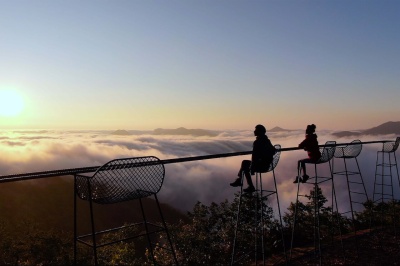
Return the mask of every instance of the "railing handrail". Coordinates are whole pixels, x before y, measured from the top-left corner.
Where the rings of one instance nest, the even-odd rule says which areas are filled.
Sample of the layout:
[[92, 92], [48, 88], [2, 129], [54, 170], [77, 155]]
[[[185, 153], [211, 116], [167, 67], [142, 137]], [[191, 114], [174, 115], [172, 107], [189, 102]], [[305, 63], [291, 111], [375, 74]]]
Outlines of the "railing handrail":
[[[59, 176], [81, 174], [95, 172], [100, 166], [92, 166], [90, 167], [74, 168], [54, 170], [35, 172], [16, 174], [4, 175], [0, 176], [0, 183], [14, 182], [28, 180], [44, 178]], [[221, 158], [238, 156], [247, 155], [252, 153], [252, 151], [246, 151], [242, 152], [238, 152], [219, 154], [187, 157], [161, 160], [159, 161], [164, 164], [169, 164], [182, 162], [197, 161], [209, 159]], [[390, 140], [382, 140], [380, 141], [370, 141], [358, 143], [339, 143], [331, 145], [319, 145], [319, 147], [344, 146], [347, 145], [372, 144], [390, 142], [394, 142]], [[304, 149], [297, 147], [290, 147], [286, 148], [281, 148], [280, 151], [290, 151]]]

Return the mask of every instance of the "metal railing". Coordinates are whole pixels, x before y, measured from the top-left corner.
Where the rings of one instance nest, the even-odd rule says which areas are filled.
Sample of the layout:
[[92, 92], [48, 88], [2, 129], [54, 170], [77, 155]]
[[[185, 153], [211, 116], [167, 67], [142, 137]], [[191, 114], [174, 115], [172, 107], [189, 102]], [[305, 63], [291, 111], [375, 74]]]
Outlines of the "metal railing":
[[[0, 183], [14, 182], [19, 181], [36, 179], [52, 177], [59, 176], [80, 174], [94, 172], [101, 166], [92, 166], [90, 167], [74, 168], [54, 170], [36, 172], [15, 174], [5, 175], [0, 175]], [[242, 152], [238, 152], [219, 154], [198, 156], [178, 158], [161, 160], [161, 163], [166, 164], [179, 163], [183, 162], [198, 161], [203, 160], [237, 156], [248, 155], [252, 153], [252, 151], [246, 151]], [[339, 143], [332, 145], [319, 145], [319, 147], [340, 146], [360, 144], [360, 143]], [[363, 144], [375, 144], [380, 143], [393, 142], [389, 140], [382, 140], [380, 141], [374, 141], [360, 142]], [[294, 147], [290, 147], [286, 148], [281, 148], [280, 150], [281, 152], [285, 151], [302, 150], [302, 148]], [[128, 165], [131, 167], [133, 165]]]

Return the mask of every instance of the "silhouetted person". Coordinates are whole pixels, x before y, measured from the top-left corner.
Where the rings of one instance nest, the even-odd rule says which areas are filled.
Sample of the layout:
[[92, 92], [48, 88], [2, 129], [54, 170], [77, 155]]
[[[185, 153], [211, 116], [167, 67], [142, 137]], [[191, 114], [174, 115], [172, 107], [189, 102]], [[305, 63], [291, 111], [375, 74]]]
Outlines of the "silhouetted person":
[[[321, 154], [318, 145], [317, 135], [315, 133], [316, 126], [313, 124], [309, 125], [307, 125], [305, 139], [300, 143], [298, 147], [304, 149], [308, 154], [308, 158], [303, 159], [298, 161], [297, 167], [298, 173], [298, 175], [295, 180], [294, 183], [298, 183], [299, 181], [305, 183], [309, 178], [309, 177], [306, 173], [306, 168], [305, 164], [308, 163], [314, 163], [318, 161], [321, 157]], [[301, 174], [301, 169], [303, 171], [303, 175], [302, 177], [298, 176]]]
[[257, 137], [253, 144], [253, 148], [251, 161], [249, 160], [243, 160], [238, 174], [238, 178], [232, 183], [229, 184], [234, 187], [242, 186], [242, 175], [244, 174], [247, 181], [248, 187], [242, 191], [249, 193], [254, 192], [255, 188], [252, 181], [251, 175], [253, 175], [257, 172], [267, 172], [273, 160], [273, 156], [275, 153], [275, 149], [271, 142], [267, 136], [265, 127], [262, 125], [257, 125], [255, 128], [254, 135]]

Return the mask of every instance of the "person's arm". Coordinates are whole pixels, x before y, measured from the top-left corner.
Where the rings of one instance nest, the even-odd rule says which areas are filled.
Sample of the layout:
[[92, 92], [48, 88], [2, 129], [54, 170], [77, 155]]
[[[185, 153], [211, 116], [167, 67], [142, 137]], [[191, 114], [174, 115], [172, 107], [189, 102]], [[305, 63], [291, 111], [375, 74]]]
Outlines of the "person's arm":
[[308, 141], [307, 136], [299, 145], [298, 147], [301, 148], [306, 148]]

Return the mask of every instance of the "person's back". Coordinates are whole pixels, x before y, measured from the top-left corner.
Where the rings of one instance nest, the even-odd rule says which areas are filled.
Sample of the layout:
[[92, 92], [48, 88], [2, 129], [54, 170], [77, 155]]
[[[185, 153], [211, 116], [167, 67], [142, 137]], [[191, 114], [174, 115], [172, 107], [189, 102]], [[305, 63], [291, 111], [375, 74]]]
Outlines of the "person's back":
[[314, 133], [309, 133], [311, 134], [306, 134], [306, 136], [304, 140], [299, 144], [299, 148], [302, 148], [307, 151], [308, 156], [311, 160], [318, 161], [321, 156], [321, 155], [318, 144], [317, 135]]
[[269, 168], [273, 160], [273, 156], [275, 153], [275, 149], [268, 137], [265, 135], [261, 135], [256, 137], [256, 139], [253, 144], [252, 160], [251, 171], [252, 173], [257, 172], [266, 172]]
[[249, 187], [243, 190], [250, 193], [256, 190], [255, 189], [251, 177], [256, 172], [267, 172], [273, 160], [273, 156], [275, 153], [275, 149], [271, 142], [266, 135], [266, 128], [262, 125], [257, 125], [255, 128], [254, 135], [257, 137], [253, 144], [252, 158], [250, 162], [250, 160], [243, 160], [241, 167], [238, 174], [238, 178], [232, 183], [229, 184], [234, 187], [241, 186], [242, 184], [242, 176], [245, 175]]

